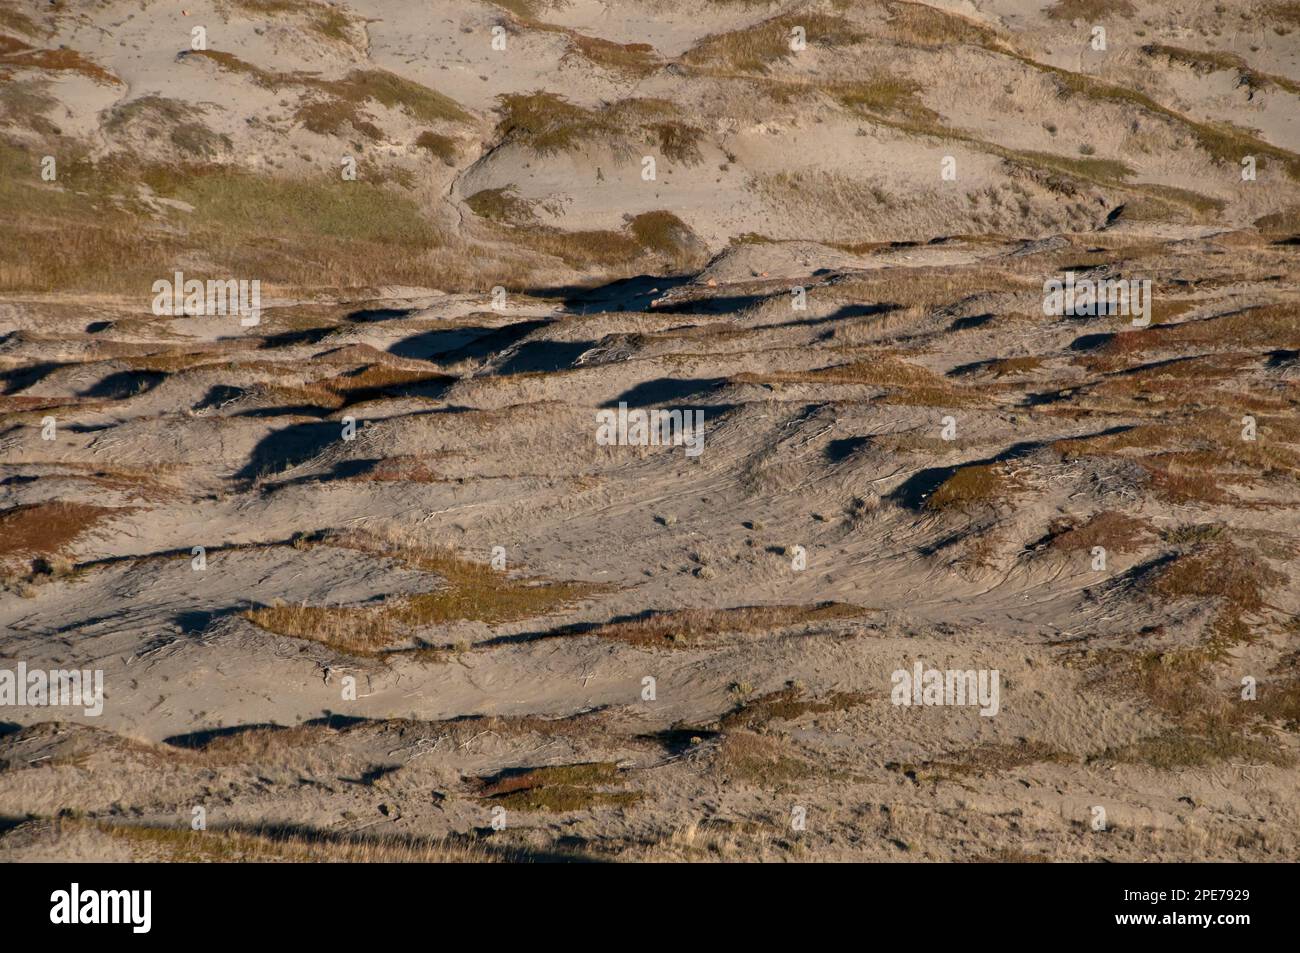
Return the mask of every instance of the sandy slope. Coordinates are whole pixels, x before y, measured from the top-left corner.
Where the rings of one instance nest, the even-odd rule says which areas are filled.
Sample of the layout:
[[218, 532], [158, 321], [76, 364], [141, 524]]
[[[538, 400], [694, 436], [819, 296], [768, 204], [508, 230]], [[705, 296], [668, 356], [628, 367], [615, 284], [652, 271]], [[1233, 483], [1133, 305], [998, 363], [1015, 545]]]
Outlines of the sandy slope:
[[[1300, 474], [1295, 201], [1295, 32], [1242, 32], [1210, 8], [1108, 16], [1110, 52], [1086, 52], [1086, 24], [1019, 3], [793, 5], [373, 3], [349, 0], [339, 27], [307, 1], [273, 17], [229, 4], [110, 3], [1, 18], [0, 28], [46, 50], [66, 43], [120, 80], [2, 61], [13, 80], [41, 82], [51, 106], [5, 98], [5, 146], [28, 158], [75, 143], [94, 159], [82, 211], [74, 184], [13, 212], [24, 245], [0, 302], [1, 665], [102, 670], [104, 714], [34, 707], [0, 710], [0, 855], [13, 859], [412, 856], [487, 859], [1295, 859], [1297, 844], [1296, 474]], [[266, 274], [263, 322], [151, 315], [146, 267], [155, 253], [194, 274]], [[1123, 316], [1044, 316], [1043, 280], [1067, 272], [1153, 281], [1154, 326], [1135, 330]], [[1000, 711], [892, 704], [891, 675], [920, 661], [930, 668], [999, 671]], [[619, 406], [702, 410], [705, 451], [598, 444], [597, 412]], [[710, 36], [816, 14], [810, 50], [757, 67], [704, 56]], [[42, 283], [50, 235], [93, 234], [110, 207], [158, 245], [120, 249], [73, 245], [86, 282]], [[314, 175], [347, 149], [381, 192], [333, 217], [299, 218], [304, 206], [342, 201]], [[1277, 151], [1249, 184], [1195, 124], [1226, 119]], [[584, 111], [557, 125], [509, 125], [505, 97], [543, 90]], [[1251, 86], [1152, 51], [1149, 44], [1236, 52], [1257, 72]], [[1120, 85], [1188, 121], [1114, 95], [1065, 95], [1054, 68]], [[379, 218], [406, 204], [435, 233], [425, 254], [384, 236], [411, 220]], [[353, 69], [382, 70], [450, 98], [460, 110], [387, 79], [350, 101]], [[249, 68], [179, 52], [195, 23]], [[219, 202], [257, 182], [266, 220], [222, 216]], [[842, 88], [882, 69], [906, 84], [856, 100]], [[362, 110], [327, 134], [304, 104]], [[149, 174], [104, 186], [122, 156], [138, 157]], [[442, 159], [414, 142], [421, 131], [447, 138]], [[688, 126], [698, 152], [661, 153]], [[639, 177], [644, 150], [663, 159], [653, 183]], [[320, 191], [283, 194], [265, 184], [303, 181]], [[491, 26], [508, 27], [507, 52], [490, 49]], [[187, 106], [127, 109], [155, 95]], [[937, 174], [944, 155], [957, 158], [956, 183]], [[166, 140], [176, 167], [151, 165]], [[210, 831], [185, 834], [201, 806]]]

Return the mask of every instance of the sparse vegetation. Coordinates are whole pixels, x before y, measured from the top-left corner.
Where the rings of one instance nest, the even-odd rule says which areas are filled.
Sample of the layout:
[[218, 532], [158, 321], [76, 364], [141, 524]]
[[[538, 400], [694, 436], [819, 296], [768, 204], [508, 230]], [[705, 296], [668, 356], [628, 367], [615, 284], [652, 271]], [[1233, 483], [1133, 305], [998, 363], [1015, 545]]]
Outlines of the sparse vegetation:
[[693, 66], [746, 72], [765, 73], [793, 54], [790, 45], [792, 32], [795, 27], [803, 27], [809, 49], [830, 49], [859, 42], [861, 35], [850, 21], [842, 17], [807, 11], [779, 15], [755, 25], [738, 30], [705, 37], [682, 56], [682, 61]]
[[123, 85], [118, 77], [89, 59], [79, 52], [70, 48], [46, 49], [35, 47], [11, 36], [0, 35], [0, 77], [6, 76], [11, 70], [36, 70], [54, 73], [69, 72], [82, 75], [100, 84], [114, 86]]
[[[0, 457], [0, 588], [14, 642], [30, 664], [103, 668], [105, 718], [12, 708], [0, 729], [0, 860], [564, 860], [1261, 860], [1294, 855], [1300, 677], [1295, 566], [1300, 564], [1300, 335], [1295, 312], [1300, 210], [1291, 144], [1276, 137], [1298, 87], [1283, 71], [1294, 1], [1265, 0], [1247, 37], [1238, 11], [1069, 0], [1012, 17], [996, 6], [843, 0], [803, 8], [734, 0], [653, 9], [638, 43], [598, 4], [508, 0], [472, 8], [427, 45], [406, 35], [408, 21], [321, 0], [218, 0], [209, 52], [159, 44], [140, 3], [0, 3]], [[261, 324], [153, 313], [151, 285], [178, 273], [262, 281]], [[593, 413], [621, 408], [703, 408], [709, 447], [702, 456], [593, 437]], [[938, 710], [891, 704], [891, 671], [1000, 669], [1001, 702]], [[1151, 319], [1044, 313], [1045, 280], [1151, 279]], [[1120, 57], [1089, 52], [1093, 18], [1124, 44]], [[209, 804], [208, 832], [175, 827], [195, 804]], [[1086, 830], [1091, 804], [1112, 805], [1107, 833]], [[1254, 188], [1237, 184], [1243, 154], [1262, 160]], [[483, 27], [505, 27], [511, 53], [488, 50]]]
[[1004, 466], [997, 464], [976, 464], [962, 467], [941, 483], [938, 487], [925, 501], [925, 509], [933, 511], [943, 511], [953, 509], [966, 509], [977, 506], [1006, 502], [1016, 485]]
[[324, 38], [345, 43], [352, 43], [350, 21], [347, 14], [337, 6], [312, 0], [221, 0], [222, 4], [245, 15], [262, 17], [288, 16], [303, 17], [313, 30]]
[[550, 766], [501, 773], [493, 777], [480, 779], [479, 795], [491, 805], [509, 810], [532, 812], [567, 812], [616, 807], [627, 808], [642, 800], [643, 794], [637, 791], [602, 790], [625, 783], [616, 764], [606, 762]]
[[821, 697], [806, 697], [802, 688], [796, 685], [791, 685], [783, 689], [745, 700], [733, 710], [722, 717], [720, 724], [722, 730], [727, 731], [738, 729], [757, 730], [773, 721], [792, 721], [807, 715], [820, 715], [847, 711], [866, 702], [869, 698], [865, 693], [837, 692]]
[[321, 541], [379, 558], [392, 558], [409, 567], [439, 576], [443, 584], [428, 592], [374, 606], [273, 606], [250, 610], [244, 616], [258, 626], [278, 634], [320, 642], [345, 653], [364, 656], [379, 656], [412, 644], [418, 630], [455, 621], [479, 621], [494, 624], [542, 616], [600, 591], [598, 586], [584, 583], [552, 583], [509, 577], [483, 564], [470, 561], [450, 549], [356, 534], [346, 534]]
[[1206, 766], [1228, 761], [1257, 765], [1289, 766], [1295, 760], [1273, 741], [1235, 733], [1225, 733], [1206, 735], [1191, 734], [1181, 730], [1171, 730], [1121, 747], [1108, 749], [1097, 756], [1097, 760], [1146, 765], [1164, 771]]
[[1090, 22], [1098, 22], [1107, 17], [1115, 17], [1130, 18], [1136, 15], [1136, 10], [1131, 0], [1059, 0], [1047, 9], [1047, 14], [1051, 19], [1066, 20], [1086, 20]]
[[799, 756], [790, 743], [784, 739], [745, 731], [735, 730], [724, 733], [719, 743], [714, 763], [715, 768], [726, 780], [764, 786], [789, 784], [813, 774], [812, 766]]
[[11, 570], [16, 562], [59, 558], [72, 543], [111, 515], [123, 515], [131, 510], [70, 501], [55, 500], [41, 503], [22, 504], [0, 511], [0, 561]]
[[[63, 821], [59, 826], [73, 830], [88, 826], [110, 837], [127, 843], [140, 858], [185, 863], [278, 862], [311, 863], [415, 863], [488, 862], [496, 858], [486, 850], [470, 843], [399, 837], [346, 836], [324, 831], [311, 835], [283, 831], [271, 825], [250, 830], [226, 829], [195, 831], [188, 828], [155, 827], [107, 821]], [[510, 860], [508, 852], [499, 859]]]
[[544, 156], [601, 146], [626, 153], [631, 140], [639, 136], [642, 143], [656, 144], [665, 158], [690, 164], [699, 161], [700, 130], [679, 118], [675, 105], [663, 99], [623, 99], [599, 110], [590, 110], [574, 104], [561, 96], [543, 91], [526, 94], [509, 94], [498, 97], [501, 119], [496, 128], [497, 136], [522, 142], [535, 152]]
[[720, 643], [719, 636], [773, 631], [806, 625], [862, 617], [870, 611], [858, 606], [832, 602], [809, 606], [782, 605], [754, 606], [715, 610], [686, 610], [651, 613], [640, 619], [608, 623], [591, 630], [590, 635], [645, 647], [687, 648]]
[[1112, 510], [1101, 512], [1086, 520], [1081, 521], [1065, 518], [1054, 521], [1049, 529], [1048, 547], [1061, 552], [1091, 551], [1095, 546], [1101, 546], [1112, 552], [1136, 552], [1152, 534], [1152, 528], [1147, 521], [1129, 516], [1121, 512]]
[[532, 223], [536, 221], [532, 203], [520, 199], [513, 185], [501, 188], [482, 190], [466, 198], [465, 203], [475, 214], [490, 221], [511, 225]]
[[416, 146], [428, 152], [433, 156], [442, 160], [445, 164], [450, 166], [454, 165], [458, 150], [458, 145], [454, 138], [436, 133], [430, 130], [425, 130], [418, 135], [415, 141]]

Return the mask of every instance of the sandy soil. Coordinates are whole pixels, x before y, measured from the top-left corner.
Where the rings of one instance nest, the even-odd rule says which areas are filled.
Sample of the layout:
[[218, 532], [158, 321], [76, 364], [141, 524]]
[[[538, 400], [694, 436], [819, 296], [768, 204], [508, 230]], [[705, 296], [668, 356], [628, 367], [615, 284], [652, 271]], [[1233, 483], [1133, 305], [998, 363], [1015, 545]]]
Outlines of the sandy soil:
[[[7, 860], [1296, 860], [1298, 844], [1300, 455], [1300, 7], [1264, 3], [1251, 19], [1212, 4], [1026, 3], [367, 2], [27, 3], [0, 1], [0, 126], [10, 223], [0, 281], [0, 855]], [[153, 281], [186, 277], [261, 280], [260, 318], [155, 314]], [[1045, 282], [1066, 276], [1149, 282], [1149, 325], [1121, 313], [1044, 314]], [[102, 672], [103, 710], [5, 701], [3, 677], [18, 667]], [[607, 445], [599, 424], [619, 409], [702, 413], [703, 446]], [[997, 676], [997, 704], [901, 704], [896, 684], [916, 667]]]

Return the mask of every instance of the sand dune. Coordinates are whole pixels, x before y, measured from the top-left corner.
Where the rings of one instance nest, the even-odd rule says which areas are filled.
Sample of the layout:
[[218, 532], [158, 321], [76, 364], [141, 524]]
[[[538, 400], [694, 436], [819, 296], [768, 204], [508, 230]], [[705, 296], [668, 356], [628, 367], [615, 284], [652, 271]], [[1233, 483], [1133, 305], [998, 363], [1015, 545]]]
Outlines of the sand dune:
[[[1290, 860], [1297, 852], [1300, 400], [1300, 6], [1281, 1], [1252, 9], [1103, 0], [938, 2], [420, 2], [237, 0], [0, 3], [0, 415], [0, 857], [15, 860]], [[103, 706], [50, 703], [3, 679], [23, 671], [101, 673]], [[1110, 307], [1049, 311], [1052, 281], [1125, 289]], [[240, 283], [254, 308], [213, 313], [226, 291]]]

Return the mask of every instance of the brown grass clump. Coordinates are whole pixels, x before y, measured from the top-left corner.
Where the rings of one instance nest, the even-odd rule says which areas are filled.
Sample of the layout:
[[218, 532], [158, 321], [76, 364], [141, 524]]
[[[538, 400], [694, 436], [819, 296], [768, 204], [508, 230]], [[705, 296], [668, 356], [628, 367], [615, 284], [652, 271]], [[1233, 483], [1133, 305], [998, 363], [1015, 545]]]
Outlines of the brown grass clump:
[[1180, 63], [1202, 74], [1218, 71], [1233, 71], [1237, 73], [1240, 84], [1245, 86], [1253, 92], [1275, 86], [1291, 93], [1300, 93], [1300, 85], [1284, 77], [1260, 72], [1252, 68], [1241, 56], [1223, 51], [1194, 50], [1162, 44], [1149, 44], [1142, 47], [1144, 55], [1153, 56], [1162, 56], [1175, 63]]
[[509, 228], [508, 238], [517, 245], [558, 259], [571, 268], [585, 270], [599, 268], [621, 273], [645, 272], [647, 254], [657, 257], [665, 267], [681, 270], [700, 265], [707, 251], [687, 225], [670, 212], [653, 210], [628, 219], [623, 230], [566, 231], [536, 223], [532, 204], [517, 197], [511, 187], [479, 191], [467, 201], [473, 211], [485, 219]]
[[114, 107], [104, 125], [105, 131], [116, 132], [138, 126], [144, 129], [150, 137], [157, 138], [166, 133], [170, 142], [184, 154], [201, 159], [207, 159], [231, 148], [232, 142], [227, 135], [214, 132], [196, 118], [201, 112], [188, 104], [161, 96], [148, 95]]
[[1262, 720], [1278, 722], [1293, 732], [1300, 728], [1300, 676], [1290, 678], [1270, 678], [1261, 684], [1258, 697], [1259, 716]]
[[640, 77], [646, 76], [658, 69], [660, 62], [652, 45], [643, 43], [622, 44], [601, 38], [571, 32], [572, 51], [604, 69]]
[[1131, 0], [1060, 0], [1047, 9], [1047, 16], [1052, 19], [1067, 20], [1083, 19], [1089, 22], [1098, 22], [1102, 18], [1111, 16], [1128, 18], [1135, 16], [1136, 10]]
[[264, 70], [225, 51], [205, 50], [186, 53], [213, 62], [223, 70], [244, 76], [263, 88], [278, 90], [291, 86], [301, 87], [309, 96], [298, 108], [296, 117], [312, 131], [322, 134], [335, 134], [346, 121], [371, 138], [381, 138], [382, 134], [361, 109], [368, 102], [376, 102], [388, 108], [400, 109], [413, 119], [422, 122], [471, 123], [474, 118], [450, 98], [427, 87], [382, 69], [353, 69], [339, 80], [324, 80], [308, 73], [281, 73]]
[[910, 389], [923, 387], [944, 386], [942, 379], [928, 369], [896, 358], [885, 357], [802, 371], [778, 372], [763, 374], [740, 374], [733, 379], [741, 383], [817, 383], [862, 384]]
[[655, 612], [641, 619], [609, 623], [598, 627], [586, 634], [644, 647], [685, 648], [720, 644], [718, 637], [730, 634], [767, 632], [801, 625], [862, 617], [870, 611], [862, 607], [837, 602], [826, 602], [811, 606], [787, 605], [753, 606], [724, 609], [695, 609]]
[[1220, 598], [1245, 612], [1257, 612], [1267, 606], [1263, 592], [1287, 582], [1286, 576], [1268, 566], [1252, 552], [1227, 541], [1221, 541], [1176, 557], [1158, 570], [1151, 590], [1164, 598], [1174, 599], [1192, 596]]
[[844, 303], [892, 303], [928, 312], [972, 296], [1019, 290], [1041, 291], [1041, 280], [1036, 281], [1017, 271], [984, 267], [973, 273], [965, 269], [923, 268], [887, 269], [852, 277], [838, 284], [835, 290]]
[[884, 403], [934, 407], [964, 407], [985, 402], [981, 393], [974, 388], [956, 387], [926, 368], [889, 356], [874, 358], [807, 370], [764, 373], [747, 372], [735, 375], [732, 379], [735, 383], [762, 384], [811, 384], [864, 385], [885, 388], [887, 392], [880, 398]]
[[1130, 744], [1112, 747], [1096, 756], [1096, 760], [1150, 765], [1162, 771], [1229, 761], [1285, 766], [1294, 763], [1294, 756], [1266, 735], [1251, 734], [1252, 727], [1275, 721], [1290, 726], [1300, 720], [1300, 682], [1282, 671], [1260, 681], [1257, 701], [1241, 700], [1236, 686], [1226, 692], [1215, 689], [1215, 663], [1223, 657], [1213, 646], [1165, 652], [1104, 651], [1095, 663], [1093, 685], [1109, 692], [1117, 691], [1134, 694], [1174, 723], [1172, 728]]
[[194, 831], [188, 828], [164, 828], [105, 821], [59, 820], [58, 825], [72, 829], [89, 827], [127, 843], [142, 855], [139, 859], [186, 863], [269, 862], [315, 863], [434, 863], [489, 862], [497, 858], [479, 846], [448, 841], [398, 837], [369, 837], [321, 831], [313, 834], [286, 833], [272, 827], [262, 831], [245, 831], [229, 829]]
[[606, 807], [628, 807], [640, 801], [644, 795], [637, 791], [609, 791], [601, 789], [623, 784], [621, 769], [611, 761], [537, 767], [520, 771], [506, 771], [492, 777], [480, 779], [478, 795], [497, 807], [528, 812], [566, 812]]
[[66, 48], [54, 49], [39, 49], [13, 37], [0, 34], [0, 77], [7, 77], [10, 69], [35, 69], [53, 72], [74, 72], [87, 77], [103, 85], [122, 85], [122, 80], [112, 73], [87, 58], [78, 51]]
[[988, 365], [987, 370], [997, 377], [1026, 374], [1038, 369], [1043, 364], [1043, 358], [1034, 356], [1022, 356], [1022, 357], [998, 359]]
[[401, 109], [415, 120], [422, 122], [468, 123], [474, 121], [472, 117], [452, 99], [425, 86], [382, 69], [354, 69], [342, 79], [335, 81], [311, 80], [306, 85], [354, 105], [359, 105], [367, 101], [375, 101], [386, 107]]
[[8, 564], [19, 560], [54, 556], [59, 554], [81, 536], [110, 515], [131, 512], [130, 508], [105, 507], [76, 502], [56, 501], [19, 505], [0, 512], [0, 562]]
[[559, 784], [585, 786], [611, 783], [620, 776], [618, 766], [611, 762], [591, 762], [576, 764], [538, 767], [521, 771], [511, 771], [503, 772], [490, 779], [484, 779], [478, 794], [484, 797], [492, 797], [546, 785]]
[[524, 139], [532, 150], [542, 155], [554, 154], [575, 149], [586, 138], [606, 131], [597, 114], [569, 102], [562, 96], [539, 90], [529, 94], [510, 94], [499, 97], [499, 106], [502, 116], [497, 128], [498, 137], [514, 136]]
[[1132, 552], [1141, 548], [1144, 542], [1152, 536], [1152, 528], [1147, 521], [1129, 516], [1119, 511], [1103, 511], [1082, 522], [1067, 518], [1054, 521], [1049, 530], [1050, 539], [1048, 544], [1051, 549], [1063, 552], [1072, 552], [1091, 549], [1096, 546], [1102, 546], [1112, 552]]
[[927, 510], [942, 511], [953, 509], [963, 509], [1005, 501], [1017, 485], [1002, 464], [976, 464], [960, 468], [941, 484], [926, 500], [924, 505]]
[[331, 728], [320, 724], [305, 724], [289, 727], [273, 725], [257, 726], [212, 737], [202, 743], [178, 747], [180, 752], [192, 753], [195, 758], [208, 765], [215, 766], [242, 764], [255, 764], [264, 765], [275, 761], [294, 749], [317, 744], [336, 732]]
[[689, 226], [671, 212], [661, 210], [645, 212], [632, 218], [627, 226], [632, 236], [641, 247], [661, 255], [678, 267], [684, 268], [699, 262], [703, 246], [699, 244]]
[[[1256, 136], [1250, 131], [1226, 122], [1201, 122], [1161, 105], [1142, 92], [1130, 87], [1113, 84], [1084, 73], [1077, 73], [1041, 63], [1022, 56], [1016, 56], [1026, 65], [1049, 74], [1056, 82], [1060, 95], [1065, 98], [1077, 95], [1131, 109], [1138, 109], [1184, 129], [1195, 138], [1198, 146], [1218, 162], [1235, 166], [1242, 155], [1253, 154], [1262, 165], [1265, 159], [1278, 161], [1290, 179], [1300, 179], [1300, 155], [1272, 144]], [[1148, 190], [1154, 196], [1164, 194], [1186, 199], [1187, 191], [1166, 189]], [[1192, 193], [1193, 204], [1212, 204], [1212, 200]], [[1097, 0], [1079, 0], [1085, 4]]]
[[441, 576], [446, 585], [432, 591], [374, 606], [348, 607], [276, 606], [250, 610], [243, 615], [252, 623], [277, 634], [320, 642], [340, 651], [361, 656], [381, 656], [410, 643], [417, 629], [459, 621], [477, 621], [496, 624], [541, 616], [602, 591], [601, 586], [585, 583], [551, 583], [512, 577], [459, 556], [455, 550], [357, 534], [349, 534], [324, 540], [324, 544], [357, 550], [373, 556], [395, 558], [406, 566]]
[[853, 44], [863, 38], [851, 22], [842, 17], [808, 11], [784, 14], [739, 30], [707, 36], [681, 57], [682, 61], [688, 65], [716, 70], [730, 70], [765, 74], [774, 65], [793, 55], [790, 45], [792, 30], [796, 27], [803, 27], [809, 49]]
[[1191, 649], [1173, 652], [1128, 653], [1102, 657], [1101, 664], [1108, 679], [1146, 699], [1156, 710], [1180, 723], [1206, 727], [1219, 727], [1231, 717], [1222, 702], [1212, 692], [1211, 660], [1205, 650]]
[[617, 101], [595, 111], [571, 103], [563, 96], [539, 90], [526, 94], [506, 94], [498, 97], [498, 110], [502, 116], [495, 130], [499, 138], [519, 141], [541, 156], [580, 150], [594, 144], [602, 144], [627, 153], [632, 142], [657, 145], [664, 158], [689, 164], [701, 161], [698, 144], [703, 137], [703, 131], [683, 120], [676, 105], [668, 100], [632, 98]]
[[339, 136], [348, 134], [344, 127], [348, 126], [373, 142], [381, 141], [385, 135], [382, 129], [369, 120], [357, 104], [340, 98], [311, 99], [301, 104], [295, 112], [295, 117], [309, 131], [322, 136]]
[[1265, 597], [1266, 592], [1286, 583], [1289, 577], [1267, 565], [1258, 555], [1227, 540], [1222, 540], [1195, 548], [1190, 552], [1178, 555], [1151, 570], [1151, 579], [1146, 588], [1156, 597], [1172, 601], [1190, 598], [1216, 600], [1217, 613], [1211, 625], [1210, 652], [1219, 656], [1235, 643], [1252, 641], [1253, 636], [1245, 617], [1258, 615], [1270, 606]]
[[1283, 235], [1290, 235], [1300, 233], [1300, 206], [1291, 206], [1284, 209], [1264, 215], [1254, 221], [1255, 227], [1266, 234]]
[[1007, 46], [994, 30], [985, 25], [957, 14], [921, 3], [905, 2], [892, 2], [887, 4], [890, 16], [885, 25], [888, 36], [899, 42], [931, 48], [962, 44], [993, 50], [1003, 49]]
[[723, 731], [739, 729], [757, 729], [774, 720], [791, 721], [808, 714], [824, 714], [849, 710], [868, 701], [870, 697], [863, 693], [836, 692], [820, 698], [804, 698], [801, 687], [793, 686], [766, 694], [746, 701], [722, 717], [720, 724]]
[[412, 455], [399, 455], [378, 461], [374, 466], [362, 473], [356, 475], [351, 479], [362, 482], [399, 482], [432, 483], [442, 482], [450, 478], [431, 466], [428, 458]]
[[476, 215], [489, 221], [510, 225], [529, 224], [537, 222], [532, 203], [519, 198], [517, 191], [512, 185], [504, 187], [482, 190], [466, 198], [465, 203]]
[[1126, 745], [1110, 748], [1098, 755], [1094, 760], [1147, 765], [1158, 770], [1168, 771], [1189, 767], [1201, 767], [1226, 761], [1285, 766], [1292, 765], [1296, 759], [1270, 739], [1252, 737], [1238, 732], [1223, 731], [1209, 734], [1196, 734], [1180, 729], [1172, 729]]
[[352, 70], [342, 80], [326, 81], [293, 75], [278, 78], [280, 82], [297, 82], [307, 87], [313, 94], [298, 107], [295, 116], [308, 130], [321, 135], [340, 135], [346, 124], [373, 141], [383, 140], [385, 134], [362, 108], [367, 102], [374, 101], [390, 108], [400, 108], [412, 118], [421, 122], [467, 123], [472, 118], [451, 99], [424, 86], [380, 69]]
[[919, 96], [923, 89], [922, 85], [915, 81], [879, 72], [867, 78], [848, 82], [840, 81], [822, 83], [818, 88], [842, 107], [870, 118], [885, 116], [900, 116], [912, 124], [919, 133], [932, 127], [937, 133], [939, 114], [922, 103]]
[[344, 10], [331, 4], [320, 3], [313, 0], [225, 0], [243, 13], [259, 16], [273, 16], [277, 15], [304, 16], [311, 28], [322, 36], [340, 42], [351, 43], [350, 20]]
[[373, 363], [314, 383], [311, 387], [338, 396], [342, 406], [379, 398], [406, 396], [454, 382], [457, 378], [445, 374], [399, 368], [383, 363]]
[[[1119, 457], [1133, 460], [1141, 467], [1152, 490], [1170, 502], [1250, 505], [1227, 491], [1231, 486], [1247, 486], [1269, 481], [1281, 485], [1300, 474], [1300, 455], [1277, 439], [1241, 440], [1241, 422], [1234, 414], [1204, 413], [1188, 418], [1135, 426], [1115, 433], [1057, 441], [1052, 447], [1067, 461], [1089, 456]], [[1258, 421], [1261, 435], [1280, 428], [1284, 430], [1283, 440], [1288, 439], [1286, 418], [1259, 415]], [[1231, 396], [1225, 392], [1225, 399], [1231, 403]]]
[[245, 76], [256, 84], [265, 88], [274, 90], [291, 81], [290, 74], [271, 73], [245, 61], [231, 53], [219, 50], [195, 50], [186, 52], [185, 57], [196, 57], [213, 63], [223, 70]]
[[41, 36], [45, 33], [31, 17], [19, 10], [6, 6], [0, 6], [0, 26], [11, 31], [33, 37]]
[[759, 785], [768, 785], [795, 782], [812, 774], [812, 766], [797, 754], [793, 746], [786, 740], [768, 735], [762, 735], [747, 731], [729, 731], [721, 737], [714, 760], [714, 769], [728, 781], [737, 780]]
[[[1258, 356], [1248, 352], [1219, 353], [1176, 358], [1133, 365], [1129, 356], [1140, 356], [1141, 348], [1132, 348], [1133, 334], [1120, 334], [1101, 349], [1100, 357], [1089, 355], [1076, 362], [1088, 369], [1108, 373], [1103, 379], [1081, 389], [1088, 399], [1104, 399], [1106, 407], [1155, 403], [1184, 405], [1197, 403], [1197, 397], [1204, 397], [1207, 384], [1235, 379], [1242, 369], [1258, 361]], [[1122, 343], [1111, 347], [1116, 340]]]
[[457, 154], [459, 150], [457, 140], [452, 137], [436, 133], [430, 130], [425, 130], [418, 135], [415, 141], [416, 146], [428, 152], [433, 156], [440, 159], [448, 166], [454, 166]]
[[1154, 324], [1148, 328], [1123, 332], [1110, 339], [1099, 351], [1103, 355], [1124, 356], [1137, 355], [1162, 350], [1218, 347], [1236, 350], [1248, 347], [1273, 348], [1300, 348], [1300, 322], [1296, 321], [1294, 309], [1289, 304], [1269, 304], [1245, 309], [1226, 314], [1178, 323]]
[[[363, 181], [346, 182], [327, 176], [298, 179], [258, 176], [211, 163], [190, 165], [130, 163], [111, 157], [96, 163], [74, 155], [59, 164], [60, 190], [34, 188], [28, 171], [37, 160], [26, 151], [0, 142], [0, 204], [9, 212], [9, 226], [0, 235], [0, 289], [146, 293], [152, 282], [199, 249], [208, 268], [186, 275], [200, 279], [252, 273], [266, 285], [343, 287], [397, 281], [423, 286], [442, 286], [472, 279], [464, 256], [452, 253], [455, 243], [437, 230], [409, 194]], [[195, 209], [180, 228], [171, 221], [143, 225], [133, 206], [142, 185], [158, 196], [186, 203]], [[476, 288], [485, 279], [479, 273], [472, 278]]]

